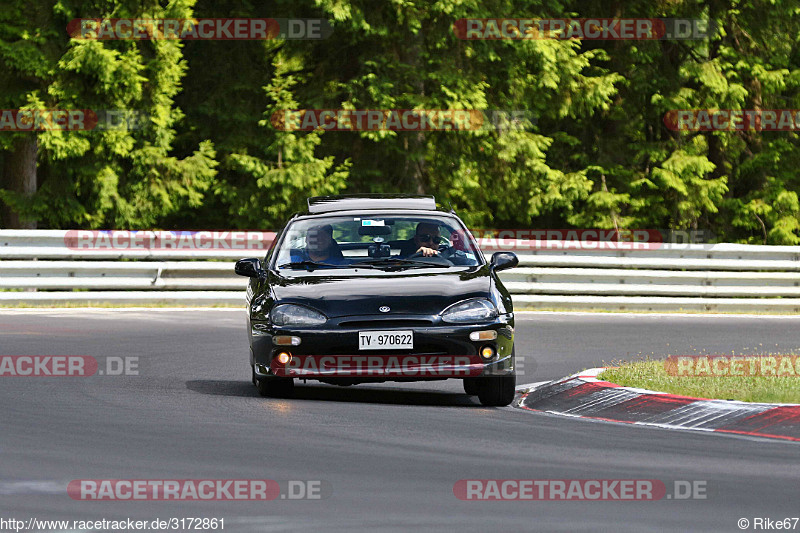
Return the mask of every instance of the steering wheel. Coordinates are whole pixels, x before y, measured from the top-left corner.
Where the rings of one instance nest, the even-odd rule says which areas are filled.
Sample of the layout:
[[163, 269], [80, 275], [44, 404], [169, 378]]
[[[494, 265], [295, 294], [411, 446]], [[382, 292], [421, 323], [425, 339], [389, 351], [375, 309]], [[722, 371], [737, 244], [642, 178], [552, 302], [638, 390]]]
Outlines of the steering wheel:
[[[423, 256], [422, 252], [415, 252], [415, 253], [407, 257], [407, 259], [424, 258], [425, 262], [444, 265], [448, 266], [452, 266], [453, 264], [451, 261], [445, 258], [440, 255], [428, 256]], [[448, 248], [446, 245], [440, 245], [439, 250], [440, 252]]]
[[[452, 247], [446, 244], [440, 244], [439, 246], [438, 244], [437, 255], [435, 256], [428, 257], [426, 258], [437, 257], [442, 257], [438, 255], [442, 252], [449, 250]], [[408, 259], [411, 259], [420, 257], [424, 257], [422, 253], [418, 251], [408, 257]]]

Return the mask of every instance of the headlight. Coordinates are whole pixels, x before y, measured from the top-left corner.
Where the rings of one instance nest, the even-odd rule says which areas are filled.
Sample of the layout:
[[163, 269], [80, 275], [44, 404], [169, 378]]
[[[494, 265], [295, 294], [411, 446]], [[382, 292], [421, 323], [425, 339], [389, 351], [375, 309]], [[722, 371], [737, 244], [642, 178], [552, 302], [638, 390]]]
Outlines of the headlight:
[[489, 320], [497, 315], [497, 311], [494, 305], [489, 301], [485, 299], [473, 299], [455, 304], [444, 311], [441, 318], [446, 322], [455, 323], [463, 323]]
[[321, 313], [312, 309], [300, 305], [290, 304], [281, 304], [273, 308], [270, 313], [270, 319], [273, 324], [280, 326], [306, 326], [319, 325], [323, 324], [327, 321], [327, 317]]

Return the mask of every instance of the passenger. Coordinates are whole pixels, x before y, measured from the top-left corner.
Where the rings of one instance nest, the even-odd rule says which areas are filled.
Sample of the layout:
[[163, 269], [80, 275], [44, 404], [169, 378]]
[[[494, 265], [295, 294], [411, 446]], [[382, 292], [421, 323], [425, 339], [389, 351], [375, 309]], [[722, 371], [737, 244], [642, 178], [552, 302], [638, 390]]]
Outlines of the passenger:
[[331, 225], [326, 224], [309, 228], [306, 234], [306, 247], [302, 249], [298, 249], [292, 250], [291, 257], [291, 262], [311, 261], [321, 263], [325, 263], [337, 265], [347, 264], [338, 245], [332, 236], [333, 230]]

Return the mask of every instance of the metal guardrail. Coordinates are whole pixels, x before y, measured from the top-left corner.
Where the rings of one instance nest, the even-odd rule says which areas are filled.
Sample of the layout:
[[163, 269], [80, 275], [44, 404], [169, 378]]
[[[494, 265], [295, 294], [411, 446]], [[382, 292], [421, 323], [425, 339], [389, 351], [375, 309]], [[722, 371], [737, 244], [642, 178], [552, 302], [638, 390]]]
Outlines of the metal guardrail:
[[[730, 244], [700, 245], [664, 244], [655, 249], [633, 250], [629, 249], [599, 250], [573, 242], [551, 241], [546, 249], [525, 249], [526, 241], [504, 241], [503, 248], [514, 248], [520, 259], [520, 267], [501, 274], [519, 309], [592, 309], [615, 310], [758, 312], [800, 313], [800, 246], [759, 246]], [[243, 257], [264, 255], [264, 249], [81, 249], [68, 245], [67, 232], [62, 230], [0, 230], [0, 305], [78, 303], [214, 305], [242, 305], [247, 281], [233, 273], [233, 260]], [[483, 252], [489, 256], [496, 248], [487, 247]]]

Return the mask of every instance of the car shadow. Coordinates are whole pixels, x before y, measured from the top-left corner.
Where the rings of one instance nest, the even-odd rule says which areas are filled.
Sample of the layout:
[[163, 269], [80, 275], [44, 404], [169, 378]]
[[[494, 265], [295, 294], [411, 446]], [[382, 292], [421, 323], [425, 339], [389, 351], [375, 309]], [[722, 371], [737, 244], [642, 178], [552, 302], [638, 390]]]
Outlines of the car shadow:
[[[408, 405], [454, 407], [482, 407], [476, 398], [462, 393], [440, 391], [376, 387], [366, 384], [344, 387], [299, 383], [295, 385], [292, 401], [323, 401], [399, 405]], [[199, 393], [219, 396], [255, 398], [269, 402], [272, 398], [262, 398], [252, 384], [248, 381], [196, 380], [186, 381], [187, 389]]]

